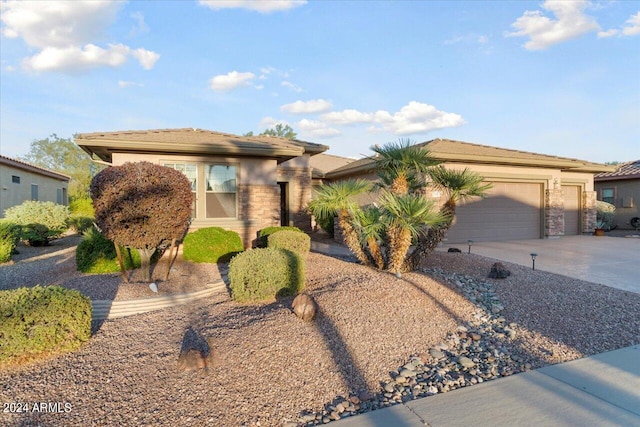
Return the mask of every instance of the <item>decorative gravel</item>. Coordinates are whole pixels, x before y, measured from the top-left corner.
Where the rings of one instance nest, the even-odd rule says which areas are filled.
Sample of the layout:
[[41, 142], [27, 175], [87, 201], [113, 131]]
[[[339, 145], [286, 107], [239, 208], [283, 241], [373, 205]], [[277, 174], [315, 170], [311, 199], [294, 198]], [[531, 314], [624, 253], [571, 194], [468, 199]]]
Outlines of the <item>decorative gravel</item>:
[[[307, 261], [307, 290], [319, 304], [318, 317], [307, 324], [291, 314], [291, 297], [259, 305], [238, 305], [224, 293], [187, 305], [109, 321], [96, 326], [95, 336], [78, 351], [0, 374], [0, 397], [4, 409], [28, 408], [28, 412], [0, 412], [0, 425], [17, 426], [155, 425], [270, 426], [315, 425], [401, 402], [447, 391], [523, 371], [640, 343], [640, 295], [506, 263], [512, 274], [508, 279], [485, 279], [494, 261], [473, 254], [433, 253], [422, 270], [399, 278], [346, 261], [312, 253]], [[211, 340], [219, 364], [207, 371], [179, 372], [177, 362], [184, 336], [195, 333]], [[84, 289], [103, 286], [96, 276], [76, 276]], [[200, 283], [210, 280], [210, 276], [199, 277], [193, 273], [188, 280]], [[35, 403], [44, 403], [50, 412], [32, 411]], [[38, 275], [35, 262], [23, 272]], [[53, 271], [42, 277], [55, 277]]]

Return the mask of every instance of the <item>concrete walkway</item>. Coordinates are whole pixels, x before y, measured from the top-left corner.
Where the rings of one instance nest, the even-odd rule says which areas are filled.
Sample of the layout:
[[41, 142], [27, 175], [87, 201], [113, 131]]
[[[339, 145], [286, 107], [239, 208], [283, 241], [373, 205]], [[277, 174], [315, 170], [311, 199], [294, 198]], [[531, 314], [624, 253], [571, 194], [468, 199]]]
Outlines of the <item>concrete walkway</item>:
[[[599, 237], [598, 236], [568, 236], [559, 238], [494, 242], [474, 242], [471, 248], [471, 253], [526, 266], [532, 266], [531, 253], [536, 253], [535, 268], [537, 269], [633, 292], [640, 293], [640, 238], [610, 237]], [[450, 247], [456, 247], [467, 253], [468, 244], [443, 245], [439, 250], [446, 250]]]
[[640, 426], [640, 344], [582, 359], [543, 368], [421, 399], [330, 423], [336, 427], [420, 427], [515, 426]]

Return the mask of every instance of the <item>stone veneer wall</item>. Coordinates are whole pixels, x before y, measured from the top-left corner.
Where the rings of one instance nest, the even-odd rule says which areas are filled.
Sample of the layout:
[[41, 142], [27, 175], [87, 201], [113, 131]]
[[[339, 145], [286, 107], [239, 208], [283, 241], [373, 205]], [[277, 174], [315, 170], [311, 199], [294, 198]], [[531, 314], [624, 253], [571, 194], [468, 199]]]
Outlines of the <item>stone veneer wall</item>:
[[596, 218], [597, 214], [596, 203], [596, 197], [597, 193], [594, 191], [584, 191], [582, 199], [582, 233], [592, 233], [596, 226]]
[[289, 195], [289, 200], [291, 204], [289, 207], [289, 219], [293, 226], [297, 227], [306, 232], [312, 232], [311, 221], [311, 216], [307, 211], [308, 204], [311, 199], [312, 190], [311, 179], [311, 169], [278, 169], [278, 181], [285, 181], [289, 183], [289, 191], [294, 193]]
[[564, 235], [564, 190], [558, 189], [549, 189], [545, 191], [545, 237], [552, 237]]
[[280, 225], [280, 188], [276, 185], [238, 185], [238, 219], [249, 223], [242, 232], [239, 232], [245, 247], [251, 247], [257, 237], [257, 232], [261, 229], [270, 226], [276, 226]]

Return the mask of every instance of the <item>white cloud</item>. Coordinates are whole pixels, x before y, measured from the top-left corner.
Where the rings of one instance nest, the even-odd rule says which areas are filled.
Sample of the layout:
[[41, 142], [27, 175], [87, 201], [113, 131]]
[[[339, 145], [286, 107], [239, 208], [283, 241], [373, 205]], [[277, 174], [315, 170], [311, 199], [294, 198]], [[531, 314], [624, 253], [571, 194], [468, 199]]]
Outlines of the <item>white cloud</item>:
[[323, 120], [334, 124], [343, 125], [370, 123], [375, 124], [370, 129], [377, 131], [384, 130], [398, 135], [402, 135], [414, 133], [425, 133], [437, 129], [459, 126], [465, 123], [462, 117], [457, 114], [444, 112], [431, 105], [414, 101], [411, 101], [397, 112], [392, 114], [384, 110], [380, 110], [373, 113], [359, 112], [361, 111], [351, 109], [340, 112], [333, 112], [324, 114], [319, 117]]
[[131, 81], [127, 81], [119, 80], [118, 82], [118, 86], [121, 88], [123, 88], [132, 86], [143, 87], [143, 84]]
[[280, 108], [281, 111], [288, 112], [294, 114], [309, 114], [318, 113], [332, 109], [332, 105], [330, 102], [323, 99], [315, 99], [317, 100], [303, 101], [299, 100], [293, 103], [283, 105]]
[[29, 46], [40, 50], [36, 54], [23, 60], [23, 67], [37, 71], [79, 71], [104, 66], [119, 66], [124, 64], [129, 56], [136, 58], [144, 69], [151, 69], [160, 56], [156, 53], [143, 49], [134, 49], [119, 43], [110, 43], [105, 49], [93, 43], [106, 37], [107, 30], [115, 21], [118, 11], [124, 3], [108, 1], [51, 1], [43, 2], [10, 0], [1, 4], [4, 36], [10, 38], [22, 38]]
[[297, 126], [300, 130], [302, 132], [318, 138], [328, 138], [337, 136], [341, 134], [339, 130], [331, 128], [324, 123], [320, 121], [316, 121], [307, 119], [301, 119], [297, 124]]
[[210, 79], [210, 85], [211, 89], [215, 90], [226, 91], [234, 89], [238, 87], [243, 86], [249, 85], [251, 81], [255, 78], [254, 74], [250, 72], [241, 72], [233, 71], [223, 75], [217, 75]]
[[630, 17], [626, 22], [627, 25], [624, 27], [622, 31], [624, 35], [631, 36], [640, 34], [640, 11]]
[[597, 31], [601, 28], [592, 17], [586, 15], [584, 11], [589, 4], [586, 0], [575, 1], [547, 0], [540, 6], [555, 15], [556, 19], [552, 19], [546, 16], [540, 11], [527, 11], [511, 25], [517, 31], [506, 33], [506, 37], [523, 36], [529, 37], [529, 41], [525, 43], [524, 47], [529, 50], [541, 50], [561, 42], [572, 39], [593, 31]]
[[259, 128], [263, 130], [273, 128], [278, 124], [281, 124], [285, 126], [290, 124], [285, 120], [278, 120], [272, 117], [268, 116], [261, 120], [259, 124]]
[[224, 9], [239, 8], [255, 11], [262, 13], [270, 13], [276, 11], [288, 10], [306, 4], [307, 0], [200, 0], [199, 3], [214, 10]]
[[144, 15], [140, 12], [134, 12], [129, 16], [136, 21], [136, 26], [133, 27], [130, 32], [130, 36], [134, 36], [139, 34], [148, 33], [149, 29], [145, 21]]
[[619, 30], [615, 29], [612, 29], [604, 31], [599, 31], [597, 34], [598, 38], [606, 38], [615, 36], [619, 34]]
[[286, 87], [295, 92], [299, 93], [303, 91], [303, 89], [296, 85], [288, 81], [282, 81], [280, 85]]

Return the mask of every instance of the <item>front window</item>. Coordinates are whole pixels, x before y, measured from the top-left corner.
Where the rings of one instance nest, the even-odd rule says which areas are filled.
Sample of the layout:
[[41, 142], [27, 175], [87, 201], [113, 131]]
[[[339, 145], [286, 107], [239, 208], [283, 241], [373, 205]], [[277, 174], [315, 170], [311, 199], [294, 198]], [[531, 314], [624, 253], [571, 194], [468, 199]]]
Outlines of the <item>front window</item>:
[[236, 179], [236, 166], [226, 165], [206, 165], [205, 173], [206, 187], [206, 218], [236, 218], [236, 196], [237, 192]]
[[191, 217], [194, 218], [196, 217], [196, 201], [197, 179], [197, 164], [181, 163], [164, 163], [164, 166], [172, 168], [181, 172], [185, 175], [191, 184], [191, 188], [193, 196], [192, 206], [191, 211]]
[[603, 188], [601, 191], [601, 200], [608, 203], [613, 204], [615, 204], [615, 189], [613, 188]]

